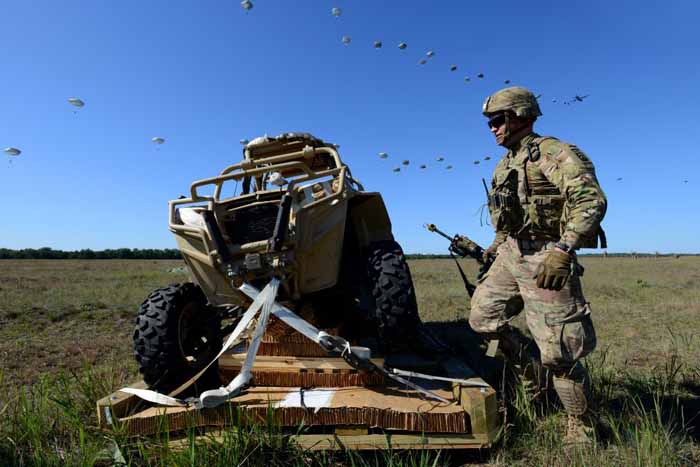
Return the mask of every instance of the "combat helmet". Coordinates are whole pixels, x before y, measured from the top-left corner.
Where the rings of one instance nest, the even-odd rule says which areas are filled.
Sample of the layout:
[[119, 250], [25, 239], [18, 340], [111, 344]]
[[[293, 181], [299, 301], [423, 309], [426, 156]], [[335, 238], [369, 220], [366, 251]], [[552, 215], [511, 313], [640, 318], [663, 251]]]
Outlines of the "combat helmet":
[[515, 86], [502, 89], [487, 97], [483, 105], [482, 112], [487, 117], [496, 113], [509, 110], [514, 112], [516, 116], [523, 118], [532, 118], [533, 120], [542, 115], [536, 98], [533, 93], [523, 87]]

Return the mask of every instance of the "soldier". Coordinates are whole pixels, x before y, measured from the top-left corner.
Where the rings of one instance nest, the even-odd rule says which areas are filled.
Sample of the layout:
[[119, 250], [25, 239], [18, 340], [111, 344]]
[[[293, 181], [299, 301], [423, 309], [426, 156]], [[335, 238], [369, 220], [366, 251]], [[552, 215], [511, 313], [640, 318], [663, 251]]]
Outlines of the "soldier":
[[[472, 328], [488, 339], [498, 339], [503, 355], [532, 370], [523, 377], [538, 378], [541, 366], [551, 371], [554, 387], [568, 416], [567, 430], [564, 440], [567, 445], [593, 442], [595, 419], [591, 405], [588, 373], [579, 361], [595, 348], [596, 338], [589, 305], [583, 297], [580, 280], [582, 269], [578, 264], [575, 251], [580, 248], [595, 248], [600, 237], [602, 248], [607, 247], [600, 223], [606, 211], [607, 201], [598, 183], [592, 162], [579, 148], [552, 137], [543, 137], [533, 132], [533, 125], [541, 112], [534, 94], [522, 87], [508, 87], [486, 98], [482, 112], [488, 119], [488, 125], [498, 144], [508, 149], [494, 170], [488, 203], [496, 238], [484, 254], [496, 258], [490, 269], [480, 280], [473, 297], [469, 321]], [[525, 351], [522, 337], [509, 326], [509, 322], [524, 309], [528, 327], [540, 352], [541, 361], [532, 360]]]

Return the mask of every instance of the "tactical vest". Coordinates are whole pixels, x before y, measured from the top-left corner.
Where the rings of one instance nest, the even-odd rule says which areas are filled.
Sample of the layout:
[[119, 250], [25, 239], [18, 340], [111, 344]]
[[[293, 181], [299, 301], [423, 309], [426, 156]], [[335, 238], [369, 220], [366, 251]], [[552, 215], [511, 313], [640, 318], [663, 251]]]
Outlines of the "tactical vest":
[[[565, 198], [557, 187], [547, 179], [540, 167], [540, 144], [547, 139], [557, 139], [550, 137], [536, 137], [525, 146], [526, 155], [508, 158], [506, 167], [500, 168], [495, 172], [488, 200], [492, 223], [497, 231], [503, 231], [514, 237], [542, 240], [559, 240], [566, 224], [566, 214]], [[602, 249], [607, 247], [603, 230], [599, 226], [596, 232], [581, 239], [579, 248], [596, 248], [600, 237]]]

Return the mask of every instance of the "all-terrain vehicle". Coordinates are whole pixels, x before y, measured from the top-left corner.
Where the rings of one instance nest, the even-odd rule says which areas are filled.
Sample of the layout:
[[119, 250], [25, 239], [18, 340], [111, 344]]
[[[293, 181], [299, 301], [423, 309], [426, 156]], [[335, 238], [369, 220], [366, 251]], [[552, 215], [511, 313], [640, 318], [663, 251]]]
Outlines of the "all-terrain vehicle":
[[190, 196], [169, 202], [169, 225], [194, 282], [171, 285], [152, 292], [140, 307], [134, 334], [135, 355], [145, 381], [149, 386], [163, 391], [172, 388], [197, 372], [214, 358], [221, 348], [223, 337], [232, 330], [236, 320], [251, 300], [237, 289], [244, 282], [262, 288], [273, 276], [283, 279], [277, 300], [321, 328], [332, 328], [349, 340], [361, 343], [380, 353], [410, 345], [414, 329], [419, 325], [415, 294], [410, 272], [401, 248], [392, 235], [391, 223], [381, 195], [376, 192], [367, 192], [340, 158], [337, 147], [308, 134], [288, 133], [278, 137], [257, 137], [243, 148], [243, 161], [225, 168], [218, 176], [197, 181], [191, 185]]

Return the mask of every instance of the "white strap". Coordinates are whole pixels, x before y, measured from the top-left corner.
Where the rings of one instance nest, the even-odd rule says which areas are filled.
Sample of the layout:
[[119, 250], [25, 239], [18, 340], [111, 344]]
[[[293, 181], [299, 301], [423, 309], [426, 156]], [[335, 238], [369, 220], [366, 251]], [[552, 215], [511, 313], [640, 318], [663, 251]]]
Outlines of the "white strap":
[[[321, 339], [325, 336], [331, 337], [341, 345], [340, 352], [345, 353], [353, 353], [370, 364], [386, 376], [404, 385], [420, 392], [427, 396], [445, 403], [450, 403], [450, 401], [422, 387], [370, 362], [368, 358], [363, 358], [366, 356], [364, 347], [361, 352], [352, 352], [353, 347], [351, 347], [348, 341], [339, 336], [331, 336], [325, 332], [320, 330], [300, 317], [289, 309], [276, 302], [275, 301], [272, 314], [285, 323], [308, 338], [317, 343], [321, 344]], [[245, 284], [238, 289], [251, 298], [257, 298], [260, 292], [254, 287], [248, 284]]]
[[[120, 389], [119, 391], [135, 395], [140, 398], [156, 404], [168, 406], [187, 406], [191, 404], [197, 405], [201, 401], [201, 397], [192, 401], [186, 401], [173, 397], [187, 388], [195, 381], [226, 351], [240, 342], [243, 333], [251, 324], [254, 317], [263, 305], [268, 294], [260, 293], [246, 311], [241, 319], [215, 358], [194, 376], [174, 390], [167, 396], [156, 391], [143, 389], [125, 388]], [[275, 296], [279, 283], [279, 279], [273, 279], [265, 288], [263, 292], [267, 292], [269, 288], [275, 288]], [[274, 295], [272, 299], [274, 302]]]
[[397, 375], [416, 378], [429, 380], [433, 380], [451, 382], [459, 383], [461, 385], [471, 387], [490, 387], [488, 384], [482, 381], [464, 380], [466, 379], [444, 377], [425, 374], [406, 370], [402, 370], [397, 368], [393, 368], [389, 371]]
[[263, 306], [255, 329], [250, 341], [245, 360], [239, 373], [228, 386], [203, 392], [199, 399], [195, 404], [195, 407], [208, 407], [212, 408], [217, 406], [229, 399], [238, 395], [244, 387], [248, 385], [252, 376], [252, 368], [263, 336], [268, 323], [277, 294], [280, 281], [274, 277], [256, 299], [263, 297]]

